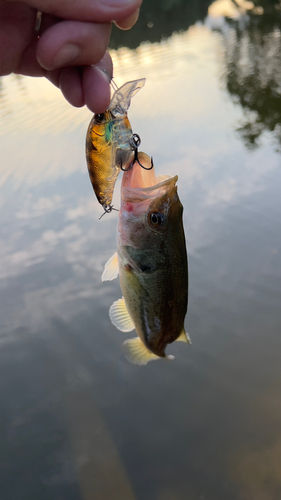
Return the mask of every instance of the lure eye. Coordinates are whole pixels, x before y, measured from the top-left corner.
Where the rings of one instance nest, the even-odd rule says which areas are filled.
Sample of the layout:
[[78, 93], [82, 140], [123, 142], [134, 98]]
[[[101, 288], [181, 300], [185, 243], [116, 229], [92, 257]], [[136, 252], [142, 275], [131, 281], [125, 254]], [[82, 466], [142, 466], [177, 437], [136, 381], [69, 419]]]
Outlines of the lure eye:
[[164, 216], [162, 213], [158, 212], [154, 212], [149, 215], [149, 223], [152, 228], [158, 228], [162, 224], [164, 220]]
[[103, 113], [99, 114], [97, 114], [95, 115], [95, 119], [96, 123], [101, 123], [104, 119], [105, 114]]

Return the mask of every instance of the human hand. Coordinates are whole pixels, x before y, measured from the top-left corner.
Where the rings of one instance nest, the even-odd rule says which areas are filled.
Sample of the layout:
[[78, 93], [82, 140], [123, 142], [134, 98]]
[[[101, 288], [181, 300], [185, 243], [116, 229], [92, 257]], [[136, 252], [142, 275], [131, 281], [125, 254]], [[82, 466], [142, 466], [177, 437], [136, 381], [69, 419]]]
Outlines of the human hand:
[[[20, 2], [12, 0], [0, 0], [0, 75], [14, 73], [31, 76], [45, 76], [55, 85], [60, 88], [65, 98], [74, 106], [80, 107], [86, 104], [90, 110], [96, 113], [101, 113], [108, 107], [110, 99], [110, 79], [113, 70], [110, 55], [106, 52], [110, 36], [112, 22], [122, 29], [129, 29], [134, 25], [138, 17], [138, 11], [142, 0], [71, 0], [24, 0]], [[42, 11], [42, 19], [39, 34], [35, 32], [36, 17], [38, 11]]]

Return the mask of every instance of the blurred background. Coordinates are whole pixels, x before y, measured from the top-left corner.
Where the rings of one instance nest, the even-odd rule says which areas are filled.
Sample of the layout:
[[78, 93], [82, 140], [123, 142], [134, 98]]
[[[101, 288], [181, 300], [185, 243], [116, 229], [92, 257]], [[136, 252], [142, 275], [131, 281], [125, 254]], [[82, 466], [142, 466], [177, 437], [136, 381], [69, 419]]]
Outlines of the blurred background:
[[[122, 295], [118, 280], [101, 283], [102, 266], [115, 251], [117, 211], [98, 220], [103, 211], [95, 198], [88, 175], [84, 149], [87, 127], [92, 115], [87, 109], [73, 109], [48, 81], [12, 75], [0, 78], [0, 406], [0, 497], [4, 500], [221, 500], [281, 500], [281, 313], [280, 149], [281, 133], [281, 3], [273, 1], [144, 0], [137, 26], [128, 32], [112, 31], [111, 49], [117, 85], [146, 76], [146, 85], [133, 99], [128, 114], [134, 131], [142, 137], [141, 149], [154, 158], [156, 174], [178, 175], [179, 195], [184, 207], [184, 223], [189, 261], [189, 307], [185, 324], [193, 345], [175, 343], [167, 349], [176, 359], [169, 363], [162, 360], [140, 367], [129, 364], [122, 353], [122, 341], [135, 335], [121, 333], [111, 324], [108, 314], [109, 306]], [[114, 206], [119, 207], [120, 178], [114, 194]]]

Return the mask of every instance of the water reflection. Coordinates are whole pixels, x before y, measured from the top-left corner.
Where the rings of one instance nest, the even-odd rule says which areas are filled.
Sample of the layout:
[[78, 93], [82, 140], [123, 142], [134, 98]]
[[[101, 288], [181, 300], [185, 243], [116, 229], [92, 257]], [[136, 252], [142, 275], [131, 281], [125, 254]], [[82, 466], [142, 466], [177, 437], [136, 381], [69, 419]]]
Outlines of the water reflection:
[[264, 2], [263, 9], [267, 7], [266, 14], [260, 15], [250, 12], [238, 21], [228, 21], [229, 30], [224, 35], [226, 49], [225, 60], [226, 70], [225, 75], [227, 89], [235, 103], [239, 103], [244, 108], [244, 118], [237, 130], [241, 138], [250, 149], [257, 147], [265, 132], [273, 133], [275, 140], [280, 143], [281, 139], [281, 71], [280, 67], [281, 53], [281, 36], [280, 32], [281, 18], [277, 11], [268, 2]]
[[[270, 500], [280, 494], [279, 458], [280, 430], [280, 298], [281, 243], [280, 238], [280, 159], [266, 133], [255, 151], [245, 148], [244, 142], [233, 134], [234, 127], [244, 119], [244, 108], [236, 88], [236, 103], [221, 84], [225, 69], [225, 54], [229, 51], [237, 85], [241, 75], [243, 86], [252, 71], [258, 70], [260, 81], [253, 80], [257, 88], [275, 83], [279, 95], [278, 79], [270, 62], [268, 80], [264, 62], [273, 52], [273, 62], [279, 54], [277, 27], [256, 38], [241, 29], [247, 19], [239, 13], [239, 26], [217, 17], [153, 44], [147, 43], [134, 50], [124, 48], [112, 51], [117, 84], [146, 76], [148, 82], [130, 110], [130, 118], [141, 138], [144, 149], [153, 157], [158, 172], [178, 175], [179, 196], [184, 206], [184, 225], [189, 250], [190, 296], [186, 327], [194, 344], [185, 350], [177, 341], [169, 347], [177, 359], [172, 363], [151, 363], [144, 369], [130, 365], [124, 358], [121, 345], [125, 337], [110, 324], [108, 309], [121, 293], [118, 282], [100, 283], [103, 265], [116, 249], [115, 241], [117, 214], [111, 214], [99, 221], [100, 209], [89, 182], [84, 153], [85, 136], [91, 113], [69, 107], [56, 88], [40, 79], [23, 79], [23, 90], [14, 76], [3, 78], [0, 131], [0, 197], [1, 213], [0, 236], [0, 367], [2, 432], [1, 439], [1, 494], [3, 498], [17, 498], [20, 490], [22, 500], [131, 498], [146, 499]], [[114, 205], [119, 206], [120, 183], [118, 179]], [[243, 46], [250, 69], [250, 73], [243, 66]], [[241, 41], [236, 53], [233, 40]], [[250, 61], [251, 49], [257, 60]]]
[[175, 32], [184, 31], [199, 21], [203, 21], [206, 16], [208, 11], [208, 7], [212, 2], [208, 0], [144, 0], [140, 12], [140, 16], [138, 22], [130, 32], [123, 32], [119, 30], [114, 26], [112, 32], [110, 43], [110, 47], [114, 49], [125, 46], [131, 49], [136, 49], [143, 41], [148, 41], [152, 43], [159, 42], [164, 38], [168, 38]]

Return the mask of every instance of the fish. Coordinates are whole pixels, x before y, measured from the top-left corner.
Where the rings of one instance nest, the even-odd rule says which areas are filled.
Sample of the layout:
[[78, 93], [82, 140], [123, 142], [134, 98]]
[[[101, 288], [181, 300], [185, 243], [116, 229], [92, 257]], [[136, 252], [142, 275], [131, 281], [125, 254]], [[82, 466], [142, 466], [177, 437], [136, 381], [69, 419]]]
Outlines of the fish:
[[176, 183], [179, 176], [156, 176], [154, 169], [147, 170], [151, 163], [150, 157], [144, 153], [139, 152], [139, 163], [135, 162], [131, 168], [124, 172], [121, 187], [121, 207], [119, 212], [117, 234], [117, 251], [106, 264], [102, 276], [102, 281], [109, 280], [119, 277], [123, 297], [113, 303], [108, 314], [112, 322], [121, 331], [128, 332], [135, 329], [138, 337], [126, 340], [123, 344], [125, 355], [129, 361], [135, 364], [144, 365], [150, 361], [162, 358], [173, 359], [173, 356], [167, 356], [164, 349], [175, 340], [191, 343], [189, 336], [185, 331], [184, 324], [188, 302], [188, 267], [186, 245], [182, 219], [183, 207], [178, 196]]
[[134, 156], [134, 149], [130, 142], [133, 132], [127, 114], [131, 102], [131, 98], [145, 85], [146, 78], [128, 82], [116, 90], [110, 102], [109, 108], [103, 113], [99, 114], [94, 114], [89, 124], [86, 137], [86, 158], [89, 175], [96, 196], [98, 201], [102, 206], [105, 212], [110, 212], [112, 209], [112, 200], [115, 184], [122, 167], [131, 162]]

